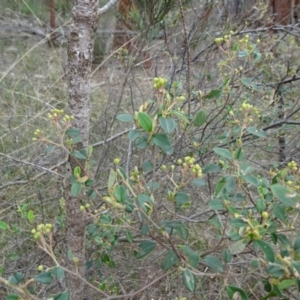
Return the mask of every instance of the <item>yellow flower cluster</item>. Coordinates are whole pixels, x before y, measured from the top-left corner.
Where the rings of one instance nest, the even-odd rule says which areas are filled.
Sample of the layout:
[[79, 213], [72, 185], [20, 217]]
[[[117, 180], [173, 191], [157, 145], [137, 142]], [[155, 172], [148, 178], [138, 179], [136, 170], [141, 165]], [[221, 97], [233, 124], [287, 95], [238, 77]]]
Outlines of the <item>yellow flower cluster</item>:
[[154, 81], [154, 89], [158, 89], [157, 90], [165, 86], [167, 82], [167, 79], [162, 77], [155, 77], [153, 81]]
[[33, 141], [37, 141], [39, 137], [40, 138], [41, 138], [43, 133], [40, 129], [36, 129], [34, 133], [34, 135], [37, 137], [32, 138]]
[[195, 164], [195, 160], [196, 161], [194, 157], [187, 156], [182, 159], [178, 159], [177, 163], [183, 167], [184, 168], [189, 168], [191, 170], [192, 174], [194, 174], [199, 178], [203, 177], [202, 170], [199, 164]]
[[[48, 115], [48, 119], [53, 120], [58, 120], [58, 118], [64, 114], [64, 110], [60, 109], [52, 109]], [[72, 116], [68, 116], [70, 115], [65, 114], [62, 119], [64, 122], [68, 122], [74, 119], [74, 117]]]
[[49, 223], [45, 224], [42, 224], [42, 223], [38, 225], [36, 229], [32, 229], [31, 232], [34, 236], [35, 241], [36, 240], [40, 238], [41, 234], [49, 234], [51, 231], [53, 227], [53, 225]]
[[298, 162], [292, 161], [288, 163], [288, 167], [293, 171], [297, 171], [298, 168], [297, 163]]
[[233, 33], [233, 31], [230, 31], [230, 35], [225, 35], [222, 37], [217, 38], [215, 39], [215, 43], [220, 44], [220, 43], [228, 41], [231, 36]]

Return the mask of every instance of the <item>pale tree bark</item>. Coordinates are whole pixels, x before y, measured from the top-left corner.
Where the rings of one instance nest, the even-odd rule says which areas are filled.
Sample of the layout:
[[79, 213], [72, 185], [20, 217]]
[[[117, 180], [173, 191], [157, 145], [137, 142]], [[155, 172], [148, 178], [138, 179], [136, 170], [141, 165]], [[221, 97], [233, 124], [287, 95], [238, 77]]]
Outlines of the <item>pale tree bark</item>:
[[[72, 126], [80, 130], [82, 142], [75, 144], [75, 150], [79, 150], [88, 146], [89, 136], [89, 128], [90, 108], [89, 104], [90, 88], [90, 79], [93, 49], [95, 34], [97, 28], [99, 16], [108, 10], [118, 0], [111, 0], [101, 9], [99, 9], [97, 0], [75, 0], [72, 12], [72, 22], [70, 28], [68, 43], [68, 72], [69, 106], [70, 114], [75, 117]], [[83, 300], [85, 296], [85, 285], [82, 279], [85, 273], [85, 230], [86, 220], [85, 216], [80, 210], [80, 199], [84, 199], [84, 194], [79, 197], [73, 197], [70, 191], [72, 186], [69, 182], [69, 178], [72, 174], [75, 167], [80, 166], [84, 174], [84, 162], [69, 155], [65, 185], [66, 216], [67, 228], [67, 238], [68, 256], [66, 262], [66, 267], [73, 273], [68, 273], [66, 279], [67, 287], [70, 292], [70, 299], [75, 300]]]

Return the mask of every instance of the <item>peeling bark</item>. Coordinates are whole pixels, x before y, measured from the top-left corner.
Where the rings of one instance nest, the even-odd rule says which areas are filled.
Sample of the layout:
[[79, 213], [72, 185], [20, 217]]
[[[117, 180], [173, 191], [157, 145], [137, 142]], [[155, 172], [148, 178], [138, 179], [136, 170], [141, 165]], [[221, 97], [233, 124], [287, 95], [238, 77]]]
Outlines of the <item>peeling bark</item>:
[[[82, 142], [75, 145], [75, 150], [79, 150], [88, 146], [89, 136], [89, 127], [90, 107], [89, 103], [90, 89], [90, 79], [94, 38], [95, 32], [97, 28], [99, 14], [98, 9], [98, 0], [75, 0], [74, 6], [72, 12], [73, 19], [70, 28], [70, 32], [68, 42], [68, 73], [69, 103], [70, 114], [74, 116], [73, 126], [81, 131]], [[80, 275], [78, 276], [67, 274], [67, 287], [70, 292], [70, 299], [75, 300], [80, 300], [84, 299], [85, 293], [85, 285], [80, 277], [84, 278], [85, 268], [85, 224], [86, 220], [85, 216], [80, 210], [80, 205], [79, 200], [85, 196], [77, 197], [73, 197], [70, 192], [71, 186], [67, 179], [65, 190], [67, 233], [67, 244], [69, 253], [72, 253], [73, 259], [67, 257], [67, 268], [74, 273]], [[68, 177], [72, 174], [75, 167], [79, 165], [84, 173], [83, 162], [69, 155], [68, 168], [69, 172]]]

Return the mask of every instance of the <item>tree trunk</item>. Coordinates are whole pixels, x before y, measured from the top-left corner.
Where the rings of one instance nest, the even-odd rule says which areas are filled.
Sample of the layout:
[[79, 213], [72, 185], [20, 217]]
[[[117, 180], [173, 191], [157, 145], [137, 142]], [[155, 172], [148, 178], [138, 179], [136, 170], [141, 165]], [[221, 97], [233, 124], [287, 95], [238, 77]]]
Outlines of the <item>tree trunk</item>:
[[[89, 103], [90, 87], [90, 78], [94, 40], [94, 37], [97, 26], [99, 14], [97, 0], [75, 0], [72, 15], [73, 19], [70, 28], [70, 32], [68, 42], [68, 71], [69, 103], [70, 114], [75, 117], [72, 126], [80, 130], [82, 141], [75, 145], [75, 150], [79, 150], [88, 146], [89, 136], [89, 127], [90, 107]], [[75, 300], [80, 300], [84, 299], [85, 293], [85, 285], [82, 279], [85, 273], [85, 214], [80, 211], [80, 201], [86, 196], [76, 197], [71, 196], [71, 186], [68, 179], [76, 166], [80, 166], [83, 174], [84, 172], [84, 162], [77, 159], [70, 154], [68, 164], [68, 175], [66, 179], [65, 193], [66, 209], [67, 233], [67, 244], [68, 248], [67, 267], [70, 271], [79, 275], [67, 274], [67, 287], [70, 292], [70, 299]]]
[[273, 0], [273, 11], [275, 22], [278, 24], [286, 25], [287, 24], [292, 23], [293, 19], [295, 16], [295, 9], [299, 4], [299, 0]]

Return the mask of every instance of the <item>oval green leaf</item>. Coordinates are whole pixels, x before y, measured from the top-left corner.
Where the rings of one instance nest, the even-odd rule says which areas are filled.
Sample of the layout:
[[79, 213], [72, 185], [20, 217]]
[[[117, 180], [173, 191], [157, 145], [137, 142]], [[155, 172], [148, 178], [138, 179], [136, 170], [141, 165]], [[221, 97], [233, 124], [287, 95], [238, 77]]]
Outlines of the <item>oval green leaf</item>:
[[70, 128], [66, 131], [66, 135], [68, 135], [70, 137], [74, 137], [80, 135], [80, 130], [79, 130], [76, 128]]
[[156, 245], [156, 243], [152, 241], [145, 241], [139, 244], [140, 251], [135, 253], [136, 258], [139, 259], [144, 257], [148, 255], [151, 251], [155, 249]]
[[72, 184], [71, 189], [71, 195], [75, 197], [79, 196], [81, 192], [82, 188], [82, 184], [78, 182], [76, 182]]
[[205, 256], [204, 260], [210, 268], [214, 271], [219, 273], [223, 273], [224, 271], [224, 267], [221, 261], [216, 257], [211, 255], [206, 255], [208, 256]]
[[67, 290], [65, 291], [64, 292], [59, 294], [55, 296], [54, 296], [53, 300], [69, 300], [70, 298], [70, 292]]
[[271, 190], [274, 195], [280, 202], [286, 206], [291, 207], [293, 207], [294, 206], [296, 202], [300, 200], [300, 196], [296, 193], [293, 191], [292, 191], [286, 187], [279, 184], [275, 184], [271, 186]]
[[222, 148], [217, 147], [213, 148], [213, 151], [221, 157], [226, 159], [233, 160], [233, 156], [231, 152], [229, 150]]
[[37, 275], [34, 279], [37, 283], [38, 282], [44, 284], [49, 284], [51, 283], [53, 279], [50, 271], [46, 271], [48, 272], [43, 272]]
[[0, 229], [5, 230], [9, 228], [8, 224], [2, 221], [0, 221]]
[[121, 114], [117, 116], [116, 119], [122, 122], [133, 122], [134, 120], [133, 116], [128, 114]]
[[259, 245], [262, 250], [265, 254], [268, 260], [273, 263], [275, 259], [275, 256], [274, 251], [270, 244], [262, 240], [258, 240], [254, 242], [254, 243]]
[[200, 110], [197, 114], [194, 120], [194, 125], [199, 127], [203, 125], [205, 123], [206, 119], [206, 114], [204, 110]]
[[185, 254], [187, 256], [188, 260], [189, 263], [192, 267], [197, 268], [200, 260], [200, 257], [198, 253], [190, 249], [190, 247], [186, 245], [184, 245], [183, 247], [182, 245], [182, 250]]
[[195, 282], [194, 275], [189, 271], [191, 270], [185, 269], [182, 273], [182, 280], [184, 285], [190, 292], [194, 292], [195, 288]]
[[165, 132], [166, 133], [168, 134], [173, 132], [176, 126], [176, 123], [174, 119], [172, 118], [168, 118], [160, 117], [159, 120], [159, 122], [161, 126]]
[[170, 143], [170, 142], [167, 136], [163, 134], [155, 134], [152, 139], [153, 143], [163, 150], [166, 154], [170, 155], [173, 154], [173, 148]]
[[295, 253], [300, 254], [300, 237], [298, 237], [294, 243], [294, 248], [293, 246]]
[[162, 263], [162, 269], [163, 267], [164, 271], [168, 271], [171, 267], [175, 265], [178, 260], [178, 258], [174, 251], [173, 250], [169, 250], [166, 255]]
[[236, 241], [230, 244], [229, 247], [228, 247], [231, 253], [232, 254], [234, 255], [243, 252], [247, 244], [247, 242], [243, 240], [240, 240]]
[[139, 121], [141, 126], [145, 131], [150, 132], [152, 131], [152, 120], [150, 116], [146, 113], [142, 112], [139, 112], [138, 115], [138, 119]]
[[239, 288], [235, 286], [228, 285], [226, 288], [227, 292], [228, 295], [230, 299], [233, 299], [234, 295], [236, 292], [240, 294], [241, 298], [241, 300], [248, 300], [248, 297], [243, 289]]

